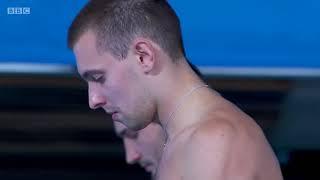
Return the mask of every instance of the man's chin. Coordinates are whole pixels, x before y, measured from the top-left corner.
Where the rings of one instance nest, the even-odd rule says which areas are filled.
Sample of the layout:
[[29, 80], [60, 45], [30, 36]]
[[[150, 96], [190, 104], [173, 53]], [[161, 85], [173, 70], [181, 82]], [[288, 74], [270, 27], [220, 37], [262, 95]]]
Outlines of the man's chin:
[[144, 128], [146, 126], [142, 126], [142, 125], [137, 123], [133, 121], [129, 122], [131, 123], [127, 122], [124, 124], [130, 129], [136, 131], [138, 131]]
[[114, 122], [115, 121], [119, 122], [124, 125], [131, 130], [136, 131], [138, 131], [146, 127], [149, 124], [144, 124], [135, 119], [132, 119], [126, 118], [119, 113], [118, 113], [112, 118]]

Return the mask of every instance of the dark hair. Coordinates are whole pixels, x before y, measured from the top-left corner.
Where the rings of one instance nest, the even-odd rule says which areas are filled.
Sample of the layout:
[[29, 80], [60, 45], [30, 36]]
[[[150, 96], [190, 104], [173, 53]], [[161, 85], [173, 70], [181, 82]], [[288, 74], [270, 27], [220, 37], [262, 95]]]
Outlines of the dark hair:
[[145, 37], [158, 44], [167, 54], [173, 61], [184, 56], [184, 51], [182, 42], [182, 38], [179, 19], [174, 11], [167, 2], [166, 0], [91, 0], [83, 8], [76, 17], [69, 28], [68, 37], [68, 47], [72, 49], [82, 35], [87, 31], [91, 30], [95, 33], [97, 41], [96, 47], [99, 52], [103, 51], [107, 51], [117, 58], [122, 59], [126, 58], [130, 44], [135, 37]]

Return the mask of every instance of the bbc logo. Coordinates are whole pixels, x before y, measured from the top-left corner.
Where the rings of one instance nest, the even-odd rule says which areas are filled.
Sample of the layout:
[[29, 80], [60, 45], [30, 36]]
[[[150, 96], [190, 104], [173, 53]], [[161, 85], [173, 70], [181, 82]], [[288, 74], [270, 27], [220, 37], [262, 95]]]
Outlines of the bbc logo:
[[7, 10], [7, 14], [12, 15], [27, 15], [31, 13], [31, 8], [29, 7], [8, 7]]

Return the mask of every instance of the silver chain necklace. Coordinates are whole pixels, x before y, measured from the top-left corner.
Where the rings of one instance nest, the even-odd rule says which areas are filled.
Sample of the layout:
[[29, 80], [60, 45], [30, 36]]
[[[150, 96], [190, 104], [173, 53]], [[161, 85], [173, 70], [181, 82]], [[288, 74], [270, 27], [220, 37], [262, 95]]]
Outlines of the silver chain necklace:
[[[204, 84], [206, 85], [199, 85], [194, 87], [188, 91], [185, 95], [181, 97], [178, 104], [177, 104], [172, 112], [169, 117], [168, 120], [164, 126], [165, 129], [167, 129], [167, 127], [168, 123], [174, 119], [174, 115], [176, 111], [177, 112], [184, 101], [188, 96], [189, 96], [195, 91], [199, 89], [204, 87], [208, 87], [208, 85]], [[166, 136], [166, 140], [167, 142], [163, 144], [163, 148], [165, 148], [167, 143], [169, 142], [169, 140]], [[178, 134], [174, 135], [172, 139], [175, 139], [173, 138], [180, 134], [180, 132], [179, 132]], [[183, 132], [183, 131], [184, 130], [180, 131]]]

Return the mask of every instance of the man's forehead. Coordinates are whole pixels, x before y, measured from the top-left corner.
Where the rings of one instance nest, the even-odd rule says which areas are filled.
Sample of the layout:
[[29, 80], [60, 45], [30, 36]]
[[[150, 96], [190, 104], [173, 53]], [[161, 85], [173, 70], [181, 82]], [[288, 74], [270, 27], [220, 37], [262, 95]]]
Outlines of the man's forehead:
[[78, 72], [82, 72], [83, 67], [81, 66], [86, 66], [88, 60], [92, 61], [94, 58], [98, 56], [98, 52], [97, 52], [95, 43], [96, 41], [95, 35], [90, 31], [83, 33], [75, 44], [73, 50], [76, 57], [77, 63]]
[[80, 53], [86, 50], [95, 51], [96, 51], [96, 37], [94, 33], [90, 30], [88, 30], [81, 35], [78, 40], [75, 44], [73, 49], [76, 54], [82, 54]]
[[73, 50], [76, 57], [77, 63], [77, 69], [79, 73], [82, 77], [86, 74], [84, 73], [96, 74], [100, 70], [99, 74], [104, 73], [105, 73], [105, 65], [107, 62], [109, 66], [113, 61], [114, 63], [114, 59], [109, 52], [105, 52], [102, 54], [99, 53], [96, 47], [96, 39], [94, 33], [89, 31], [89, 32], [84, 33], [80, 38], [76, 44]]

